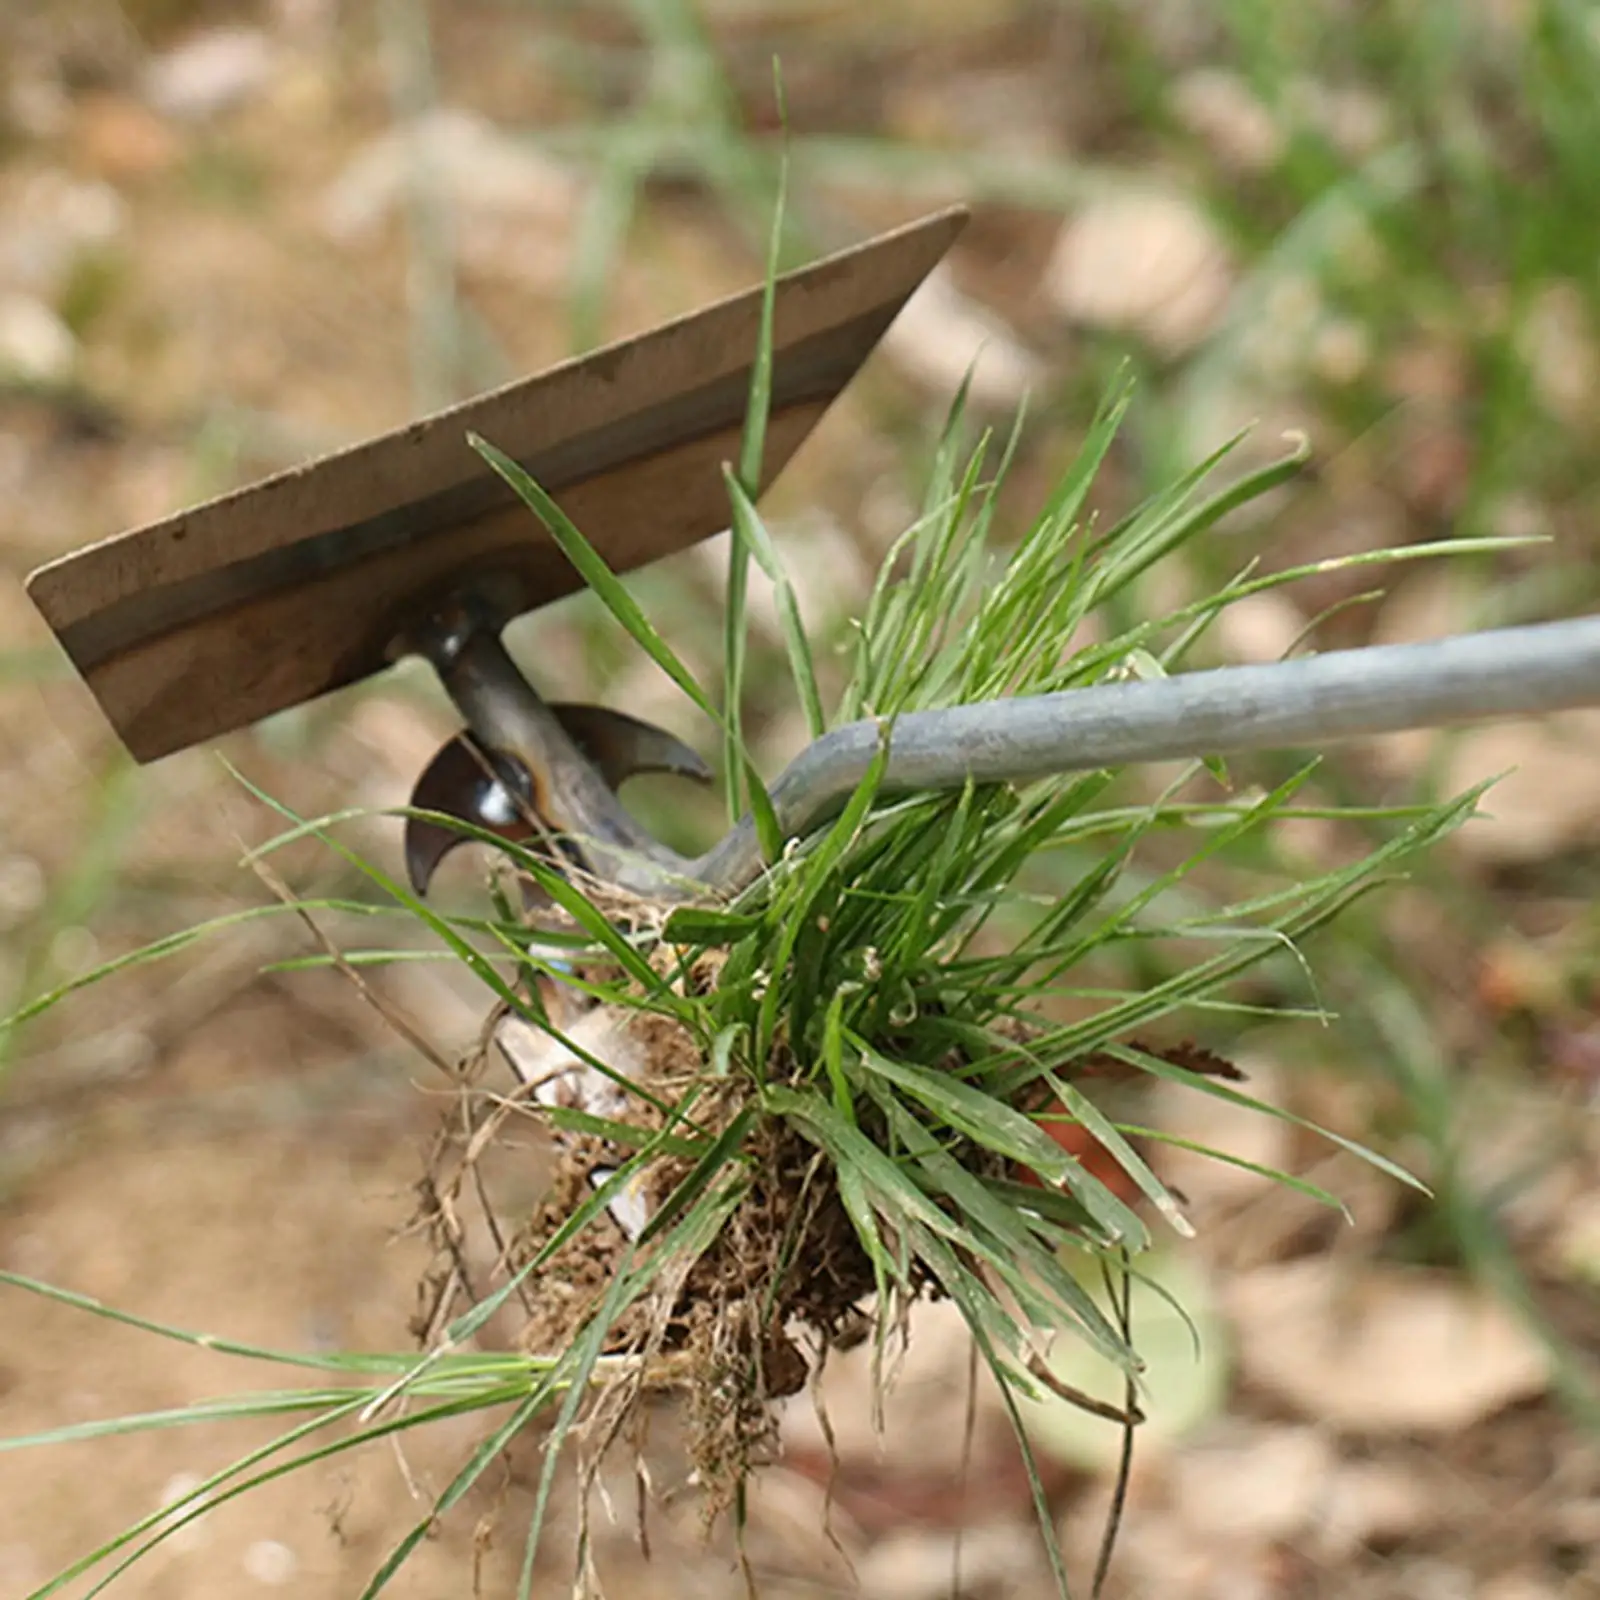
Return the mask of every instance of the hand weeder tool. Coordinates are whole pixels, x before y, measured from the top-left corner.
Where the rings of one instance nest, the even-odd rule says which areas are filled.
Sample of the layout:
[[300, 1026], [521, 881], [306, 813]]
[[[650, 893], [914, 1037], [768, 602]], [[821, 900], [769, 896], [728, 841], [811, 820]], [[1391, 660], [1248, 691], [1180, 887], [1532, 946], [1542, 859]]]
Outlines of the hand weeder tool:
[[[134, 757], [147, 762], [372, 674], [406, 651], [429, 658], [466, 725], [421, 775], [412, 803], [520, 840], [545, 832], [568, 861], [624, 891], [662, 901], [738, 892], [764, 865], [749, 817], [702, 857], [686, 860], [651, 837], [617, 800], [616, 787], [643, 770], [709, 777], [701, 758], [669, 734], [604, 707], [547, 705], [507, 653], [499, 634], [511, 619], [580, 588], [580, 579], [535, 519], [463, 443], [475, 431], [519, 461], [588, 535], [614, 571], [626, 571], [692, 545], [727, 525], [721, 463], [735, 457], [760, 324], [759, 288], [345, 451], [55, 561], [32, 574], [27, 588]], [[1430, 643], [1356, 649], [1273, 665], [1238, 667], [901, 716], [891, 731], [886, 792], [1023, 780], [1123, 763], [1232, 753], [1600, 704], [1600, 617], [1488, 632]], [[963, 227], [966, 213], [954, 207], [779, 278], [775, 294], [771, 412], [762, 486], [775, 477]], [[879, 745], [880, 728], [868, 721], [828, 732], [781, 773], [769, 791], [785, 838], [804, 836], [856, 787]], [[405, 837], [408, 874], [421, 891], [459, 834], [414, 818]]]

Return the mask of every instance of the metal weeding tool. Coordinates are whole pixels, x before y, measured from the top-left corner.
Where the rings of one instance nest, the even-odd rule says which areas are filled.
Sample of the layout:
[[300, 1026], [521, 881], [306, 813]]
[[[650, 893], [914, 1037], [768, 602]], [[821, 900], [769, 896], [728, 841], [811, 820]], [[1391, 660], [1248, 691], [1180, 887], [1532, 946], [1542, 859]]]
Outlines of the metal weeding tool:
[[[641, 770], [709, 777], [701, 758], [668, 733], [603, 707], [547, 705], [505, 650], [499, 633], [512, 618], [574, 591], [581, 581], [537, 521], [462, 442], [473, 430], [522, 463], [621, 572], [695, 544], [728, 523], [721, 464], [736, 455], [760, 321], [759, 288], [372, 441], [51, 563], [32, 574], [27, 587], [134, 757], [147, 762], [378, 671], [402, 652], [429, 658], [466, 725], [422, 773], [413, 803], [515, 838], [545, 831], [568, 862], [625, 891], [661, 901], [738, 892], [764, 868], [748, 817], [702, 857], [687, 860], [651, 837], [617, 800], [617, 786]], [[1373, 648], [902, 716], [893, 727], [884, 786], [891, 792], [1015, 780], [1130, 762], [1223, 754], [1600, 703], [1600, 619], [1582, 619], [1421, 644]], [[778, 279], [765, 482], [777, 474], [965, 224], [965, 212], [952, 208]], [[857, 785], [879, 744], [879, 727], [865, 722], [829, 732], [795, 760], [770, 789], [785, 837], [804, 836]], [[459, 836], [442, 825], [412, 818], [406, 834], [407, 870], [420, 891]]]

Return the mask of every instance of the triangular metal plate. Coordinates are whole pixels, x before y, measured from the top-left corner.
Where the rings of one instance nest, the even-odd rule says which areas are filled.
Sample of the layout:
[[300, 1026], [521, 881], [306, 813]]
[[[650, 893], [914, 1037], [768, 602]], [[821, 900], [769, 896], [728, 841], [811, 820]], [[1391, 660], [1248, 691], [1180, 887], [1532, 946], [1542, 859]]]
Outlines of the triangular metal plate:
[[[418, 605], [483, 570], [510, 572], [528, 610], [571, 593], [581, 582], [542, 527], [465, 443], [475, 431], [524, 464], [618, 572], [686, 548], [728, 526], [721, 464], [736, 457], [759, 327], [760, 287], [628, 340], [44, 566], [30, 576], [27, 589], [135, 758], [148, 762], [381, 670], [394, 631]], [[771, 415], [762, 487], [776, 476], [962, 228], [967, 214], [954, 207], [785, 275], [777, 283]]]

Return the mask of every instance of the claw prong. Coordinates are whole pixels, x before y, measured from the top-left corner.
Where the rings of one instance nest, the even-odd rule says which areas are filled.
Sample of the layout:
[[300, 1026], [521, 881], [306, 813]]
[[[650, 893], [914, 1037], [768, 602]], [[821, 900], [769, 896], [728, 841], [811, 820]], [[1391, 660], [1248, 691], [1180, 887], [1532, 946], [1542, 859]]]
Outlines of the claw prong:
[[685, 777], [702, 784], [712, 782], [712, 771], [698, 752], [667, 730], [626, 713], [598, 705], [561, 703], [549, 707], [577, 748], [591, 762], [614, 791], [632, 777], [648, 773], [664, 773]]
[[[521, 765], [500, 752], [487, 750], [465, 732], [446, 742], [418, 779], [409, 802], [411, 808], [459, 818], [515, 843], [533, 837], [538, 827], [531, 777]], [[404, 844], [407, 874], [414, 892], [424, 896], [442, 860], [470, 837], [430, 818], [411, 816], [406, 818]]]
[[[459, 818], [516, 844], [556, 831], [545, 797], [562, 789], [531, 761], [482, 743], [467, 731], [446, 742], [421, 775], [410, 798], [411, 807]], [[577, 749], [613, 791], [634, 776], [655, 772], [675, 774], [703, 783], [711, 781], [710, 769], [696, 751], [667, 731], [627, 714], [591, 704], [560, 704], [549, 708]], [[409, 817], [405, 826], [405, 852], [408, 876], [415, 893], [424, 896], [442, 860], [470, 837], [430, 819]]]

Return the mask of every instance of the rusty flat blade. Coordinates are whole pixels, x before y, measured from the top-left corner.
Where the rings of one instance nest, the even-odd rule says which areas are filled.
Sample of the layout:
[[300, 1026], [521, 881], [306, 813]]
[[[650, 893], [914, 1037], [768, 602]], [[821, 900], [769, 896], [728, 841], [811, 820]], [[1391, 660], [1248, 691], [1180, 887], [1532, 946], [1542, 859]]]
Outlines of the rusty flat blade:
[[[419, 604], [483, 569], [512, 574], [529, 610], [577, 590], [581, 582], [541, 525], [465, 442], [474, 431], [519, 461], [551, 494], [617, 572], [678, 552], [728, 526], [721, 465], [735, 459], [759, 331], [760, 287], [636, 337], [46, 565], [28, 578], [27, 589], [136, 760], [150, 761], [354, 681], [383, 668], [394, 631]], [[762, 488], [775, 477], [963, 227], [967, 213], [954, 207], [787, 274], [777, 280], [771, 413]]]

